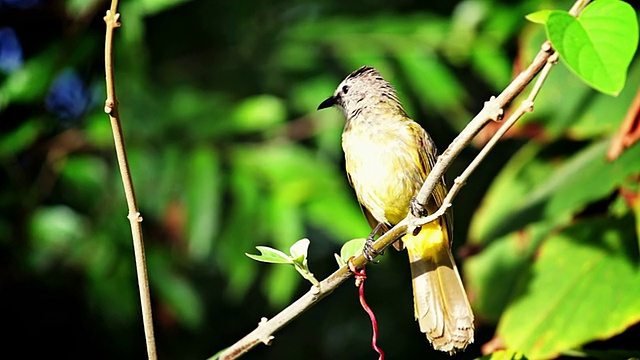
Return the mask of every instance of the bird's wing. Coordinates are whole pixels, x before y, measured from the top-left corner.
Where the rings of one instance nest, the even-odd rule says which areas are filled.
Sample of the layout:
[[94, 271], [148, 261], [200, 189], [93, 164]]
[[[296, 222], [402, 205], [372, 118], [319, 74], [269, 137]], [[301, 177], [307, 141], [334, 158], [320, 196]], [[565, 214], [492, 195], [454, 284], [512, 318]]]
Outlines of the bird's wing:
[[[437, 150], [435, 144], [429, 135], [421, 126], [414, 122], [411, 122], [416, 137], [421, 146], [418, 155], [421, 173], [422, 171], [423, 180], [425, 180], [436, 162], [436, 158]], [[430, 201], [426, 204], [429, 214], [438, 210], [443, 203], [448, 191], [444, 175], [434, 189], [431, 196], [434, 201]], [[451, 242], [452, 236], [453, 220], [451, 208], [449, 208], [443, 217]]]

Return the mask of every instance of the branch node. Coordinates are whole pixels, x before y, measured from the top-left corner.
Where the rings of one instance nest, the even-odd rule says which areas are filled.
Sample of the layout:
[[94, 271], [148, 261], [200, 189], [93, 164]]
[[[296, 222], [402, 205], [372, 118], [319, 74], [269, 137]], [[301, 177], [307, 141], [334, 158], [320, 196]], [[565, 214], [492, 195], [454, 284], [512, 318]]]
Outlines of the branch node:
[[534, 108], [534, 102], [528, 99], [524, 99], [522, 104], [523, 108], [524, 111], [529, 112], [533, 112]]
[[455, 178], [454, 181], [455, 184], [465, 185], [466, 183], [465, 179], [463, 179], [463, 178], [459, 176]]
[[[266, 345], [270, 345], [272, 341], [275, 337], [271, 335], [267, 333], [267, 334], [260, 335], [259, 340], [260, 341], [264, 343]], [[267, 325], [268, 321], [267, 317], [262, 317], [261, 320], [258, 325], [258, 328], [264, 327]]]
[[127, 217], [130, 221], [135, 222], [141, 223], [143, 221], [143, 217], [142, 219], [140, 212], [137, 212], [133, 213], [129, 213]]
[[316, 285], [312, 285], [311, 290], [311, 291], [313, 295], [317, 295], [321, 293], [321, 289], [320, 284]]
[[500, 105], [495, 96], [491, 96], [489, 100], [484, 103], [484, 110], [488, 113], [487, 117], [494, 121], [501, 121], [504, 115], [504, 109]]
[[541, 49], [544, 51], [548, 53], [552, 52], [553, 50], [553, 48], [550, 42], [548, 41], [546, 41], [542, 44]]
[[108, 114], [112, 114], [115, 104], [113, 100], [111, 99], [106, 99], [105, 102], [104, 112]]
[[120, 27], [121, 23], [119, 21], [120, 17], [120, 13], [112, 13], [111, 10], [106, 10], [106, 14], [103, 18], [106, 24], [114, 28], [116, 27]]

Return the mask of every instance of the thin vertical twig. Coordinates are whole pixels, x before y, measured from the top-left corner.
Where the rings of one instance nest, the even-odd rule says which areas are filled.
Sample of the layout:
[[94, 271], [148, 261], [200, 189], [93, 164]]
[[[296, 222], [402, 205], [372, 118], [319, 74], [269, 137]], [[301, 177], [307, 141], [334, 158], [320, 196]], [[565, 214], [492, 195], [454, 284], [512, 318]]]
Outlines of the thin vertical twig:
[[107, 96], [104, 111], [109, 115], [117, 158], [129, 212], [127, 217], [130, 223], [132, 234], [139, 291], [142, 311], [148, 358], [152, 360], [157, 360], [149, 286], [146, 265], [143, 239], [141, 226], [142, 218], [138, 210], [134, 189], [127, 158], [119, 114], [115, 86], [113, 67], [113, 34], [115, 29], [121, 25], [119, 21], [120, 15], [117, 11], [118, 0], [112, 0], [111, 5], [104, 18], [106, 25], [105, 48], [105, 66], [106, 90]]

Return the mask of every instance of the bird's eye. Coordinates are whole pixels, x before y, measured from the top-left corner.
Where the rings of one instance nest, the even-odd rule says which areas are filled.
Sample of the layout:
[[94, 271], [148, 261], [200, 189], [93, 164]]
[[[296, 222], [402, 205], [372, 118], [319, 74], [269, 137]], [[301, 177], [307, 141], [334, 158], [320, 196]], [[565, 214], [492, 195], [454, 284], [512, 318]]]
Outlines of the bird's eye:
[[342, 92], [343, 94], [347, 94], [349, 90], [349, 86], [345, 85], [342, 88]]

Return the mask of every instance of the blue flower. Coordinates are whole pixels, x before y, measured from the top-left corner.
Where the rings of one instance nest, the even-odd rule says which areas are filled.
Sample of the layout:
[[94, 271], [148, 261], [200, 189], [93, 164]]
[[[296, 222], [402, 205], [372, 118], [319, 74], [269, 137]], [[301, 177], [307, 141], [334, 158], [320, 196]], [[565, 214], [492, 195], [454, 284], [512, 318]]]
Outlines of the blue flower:
[[11, 28], [6, 27], [4, 28], [0, 28], [0, 71], [7, 73], [13, 72], [21, 67], [23, 63], [23, 55], [22, 48], [14, 30]]
[[77, 74], [73, 69], [67, 69], [58, 75], [54, 80], [45, 99], [45, 105], [47, 109], [63, 119], [76, 119], [83, 115], [88, 109], [91, 102], [91, 95], [81, 78]]

